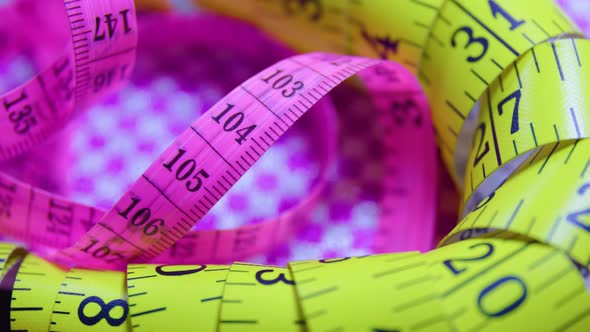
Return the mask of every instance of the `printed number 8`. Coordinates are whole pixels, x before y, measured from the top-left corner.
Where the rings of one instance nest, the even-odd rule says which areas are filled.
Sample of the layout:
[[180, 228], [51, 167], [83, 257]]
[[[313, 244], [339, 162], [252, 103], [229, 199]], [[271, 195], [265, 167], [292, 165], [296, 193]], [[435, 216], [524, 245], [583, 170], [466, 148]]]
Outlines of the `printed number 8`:
[[[129, 311], [128, 305], [126, 301], [122, 299], [118, 299], [105, 303], [100, 297], [96, 296], [91, 296], [84, 299], [80, 304], [78, 308], [78, 316], [80, 321], [85, 325], [89, 326], [94, 325], [98, 323], [104, 318], [110, 326], [119, 326], [125, 322]], [[95, 303], [102, 309], [95, 316], [89, 317], [85, 315], [84, 310], [86, 306], [91, 303]], [[119, 318], [114, 318], [110, 316], [110, 311], [119, 305], [123, 310], [123, 315]]]

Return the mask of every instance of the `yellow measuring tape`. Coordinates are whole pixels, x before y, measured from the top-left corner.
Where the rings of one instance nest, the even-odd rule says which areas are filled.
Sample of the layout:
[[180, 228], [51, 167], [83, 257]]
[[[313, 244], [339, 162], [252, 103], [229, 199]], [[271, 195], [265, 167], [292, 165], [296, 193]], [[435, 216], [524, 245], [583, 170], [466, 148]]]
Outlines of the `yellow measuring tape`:
[[[11, 304], [11, 326], [13, 330], [46, 331], [49, 323], [52, 331], [125, 331], [134, 330], [157, 331], [172, 329], [176, 331], [269, 331], [360, 331], [436, 331], [523, 328], [581, 331], [590, 324], [590, 297], [576, 267], [565, 254], [548, 246], [520, 239], [480, 238], [461, 241], [423, 255], [416, 252], [293, 262], [286, 268], [240, 263], [227, 266], [141, 264], [128, 266], [126, 291], [124, 273], [73, 269], [66, 273], [30, 253], [22, 263], [29, 265], [19, 270], [13, 294], [17, 293]], [[547, 319], [536, 319], [538, 312]]]
[[295, 293], [294, 281], [288, 268], [280, 267], [255, 265], [244, 263], [233, 263], [227, 277], [224, 289], [218, 328], [219, 332], [230, 331], [257, 331], [261, 330], [276, 331], [305, 331], [304, 321], [298, 305]]
[[16, 245], [8, 243], [4, 243], [0, 242], [0, 279], [18, 262], [22, 255], [19, 249]]
[[447, 317], [456, 331], [476, 331], [487, 330], [491, 331], [524, 330], [553, 331], [584, 331], [590, 324], [590, 303], [588, 293], [578, 272], [570, 260], [563, 253], [544, 245], [531, 242], [488, 238], [490, 239], [471, 239], [438, 249], [426, 254], [432, 262], [433, 273], [442, 277], [437, 284]]
[[208, 8], [252, 22], [275, 37], [302, 51], [312, 51], [319, 50], [384, 58], [399, 62], [418, 75], [428, 96], [443, 158], [448, 168], [457, 181], [462, 172], [457, 172], [454, 160], [456, 144], [466, 119], [479, 98], [494, 80], [520, 56], [536, 45], [555, 37], [581, 34], [578, 28], [562, 12], [553, 0], [527, 1], [409, 0], [389, 1], [385, 0], [369, 1], [285, 1], [283, 7], [280, 2], [259, 0], [242, 1], [237, 5], [230, 1], [212, 1], [202, 0], [197, 2]]
[[174, 317], [175, 322], [174, 329], [178, 331], [192, 331], [196, 329], [206, 331], [214, 331], [216, 327], [224, 285], [230, 266], [208, 265], [182, 265], [184, 266], [140, 264], [138, 265], [129, 265], [127, 273], [127, 290], [132, 328], [147, 331], [164, 331], [170, 329], [170, 321], [167, 317]]
[[[11, 285], [10, 322], [11, 330], [45, 331], [121, 330], [174, 331], [444, 331], [521, 330], [588, 331], [590, 324], [590, 297], [584, 281], [590, 261], [590, 114], [586, 100], [589, 94], [586, 67], [590, 58], [590, 42], [581, 39], [579, 30], [552, 1], [464, 0], [414, 0], [384, 1], [348, 0], [222, 1], [202, 0], [202, 6], [249, 21], [292, 46], [305, 51], [318, 50], [356, 54], [397, 60], [419, 76], [430, 101], [443, 159], [464, 192], [464, 217], [436, 250], [423, 254], [415, 252], [292, 262], [287, 268], [252, 264], [175, 266], [146, 264], [128, 265], [127, 273], [73, 269], [66, 272], [33, 255], [24, 256], [14, 245], [0, 244], [3, 283]], [[473, 141], [467, 160], [459, 160], [463, 149], [456, 144], [465, 138]], [[18, 267], [15, 277], [4, 272]], [[149, 1], [148, 7], [162, 3]]]
[[62, 281], [53, 307], [50, 329], [58, 331], [77, 331], [84, 330], [103, 331], [106, 325], [112, 331], [129, 331], [129, 308], [125, 286], [125, 273], [113, 271], [98, 271], [75, 269], [70, 269]]
[[590, 134], [590, 115], [585, 98], [579, 97], [590, 95], [590, 42], [582, 39], [568, 38], [536, 46], [514, 63], [490, 85], [489, 92], [482, 97], [480, 108], [480, 115], [474, 136], [474, 145], [467, 163], [467, 174], [471, 174], [470, 178], [465, 180], [464, 199], [468, 199], [473, 191], [477, 187], [498, 168], [524, 153], [545, 145], [570, 139], [588, 138]]
[[590, 177], [590, 140], [575, 140], [573, 141], [563, 141], [548, 145], [526, 159], [514, 175], [499, 188], [480, 203], [476, 210], [467, 215], [455, 229], [441, 243], [446, 243], [470, 237], [478, 231], [494, 230], [508, 230], [549, 244], [564, 251], [580, 263], [586, 265], [590, 265], [590, 223], [589, 217]]
[[34, 255], [29, 254], [23, 260], [16, 278], [19, 280], [18, 285], [26, 290], [13, 295], [10, 311], [11, 325], [11, 329], [16, 330], [47, 330], [48, 325], [51, 321], [52, 312], [60, 286], [66, 276], [66, 272], [58, 267]]
[[436, 284], [438, 276], [431, 274], [428, 268], [428, 260], [417, 252], [311, 261], [296, 262], [289, 264], [297, 285], [298, 297], [304, 312], [309, 330], [316, 331], [346, 330], [355, 331], [430, 330], [451, 331], [437, 291], [432, 285]]
[[443, 158], [452, 174], [457, 174], [454, 161], [455, 148], [465, 120], [476, 102], [489, 87], [489, 84], [518, 58], [532, 47], [551, 38], [567, 34], [578, 34], [579, 30], [564, 16], [559, 8], [552, 0], [531, 1], [485, 1], [447, 0], [431, 28], [430, 38], [424, 49], [424, 54], [418, 75], [428, 96], [433, 112], [433, 119], [439, 137]]

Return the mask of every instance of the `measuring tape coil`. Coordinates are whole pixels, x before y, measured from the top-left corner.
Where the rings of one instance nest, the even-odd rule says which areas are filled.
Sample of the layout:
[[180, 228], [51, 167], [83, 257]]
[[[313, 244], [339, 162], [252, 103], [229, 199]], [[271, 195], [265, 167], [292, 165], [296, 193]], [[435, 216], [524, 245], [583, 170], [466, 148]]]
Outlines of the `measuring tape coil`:
[[[511, 327], [521, 323], [523, 327], [528, 327], [535, 321], [531, 319], [530, 312], [550, 312], [548, 308], [560, 307], [572, 309], [559, 314], [558, 318], [550, 321], [556, 329], [561, 330], [571, 329], [576, 330], [580, 329], [587, 324], [589, 311], [586, 307], [589, 302], [582, 280], [577, 272], [577, 267], [561, 252], [544, 245], [518, 239], [500, 239], [488, 238], [484, 237], [480, 239], [466, 240], [440, 248], [424, 255], [400, 254], [383, 255], [372, 257], [346, 258], [329, 260], [322, 260], [318, 262], [298, 262], [290, 264], [290, 270], [295, 278], [291, 278], [287, 275], [288, 269], [279, 270], [278, 276], [270, 281], [259, 276], [261, 284], [278, 280], [288, 285], [291, 279], [298, 283], [303, 283], [297, 276], [304, 275], [304, 268], [299, 269], [299, 265], [303, 266], [308, 263], [319, 267], [315, 270], [308, 270], [307, 273], [330, 284], [331, 280], [327, 280], [341, 275], [335, 267], [332, 272], [325, 272], [325, 277], [321, 278], [323, 271], [329, 271], [323, 266], [338, 266], [335, 264], [350, 264], [348, 271], [354, 266], [362, 266], [371, 271], [375, 271], [373, 278], [380, 273], [387, 275], [386, 271], [377, 272], [378, 269], [384, 269], [385, 265], [382, 259], [390, 259], [394, 262], [401, 257], [409, 256], [409, 262], [416, 262], [416, 267], [422, 267], [430, 261], [431, 265], [427, 270], [426, 275], [433, 278], [437, 290], [431, 289], [429, 296], [435, 302], [439, 301], [444, 302], [433, 306], [432, 314], [446, 313], [442, 316], [434, 315], [434, 323], [440, 323], [442, 328], [448, 324], [456, 329], [463, 330], [476, 329], [494, 325], [500, 329], [501, 324], [510, 324]], [[52, 311], [52, 319], [58, 315], [69, 316], [63, 312], [71, 313], [78, 309], [78, 321], [63, 319], [65, 326], [80, 328], [79, 322], [87, 326], [101, 324], [101, 329], [109, 326], [120, 328], [125, 324], [129, 324], [128, 315], [133, 323], [134, 312], [126, 311], [128, 304], [124, 299], [125, 291], [119, 288], [105, 285], [96, 289], [101, 295], [82, 299], [77, 297], [85, 297], [86, 293], [76, 292], [92, 284], [85, 279], [98, 282], [101, 275], [105, 276], [104, 280], [111, 280], [116, 284], [123, 284], [125, 277], [119, 272], [101, 272], [74, 269], [69, 271], [64, 278], [72, 277], [75, 281], [70, 284], [63, 282], [58, 293], [59, 301], [64, 300], [63, 309], [56, 313]], [[584, 154], [587, 140], [579, 139], [574, 141], [559, 142], [548, 152], [546, 148], [539, 149], [537, 155], [531, 155], [529, 164], [523, 163], [518, 171], [503, 184], [486, 202], [482, 202], [480, 207], [482, 212], [487, 206], [493, 207], [495, 205], [503, 210], [508, 206], [507, 200], [513, 203], [512, 191], [501, 191], [506, 187], [517, 187], [518, 180], [531, 183], [531, 177], [525, 175], [530, 174], [535, 170], [529, 165], [538, 166], [543, 170], [557, 169], [563, 165], [571, 165], [572, 183], [586, 179], [586, 172], [590, 160], [586, 161], [583, 158], [589, 154]], [[311, 322], [309, 309], [314, 308], [312, 302], [305, 302], [324, 295], [336, 294], [340, 286], [329, 286], [323, 289], [319, 289], [320, 293], [306, 293], [312, 286], [306, 285], [304, 281], [302, 286], [294, 286], [297, 290], [298, 301], [302, 306], [305, 319]], [[576, 236], [571, 241], [568, 248], [564, 250], [580, 263], [584, 264], [582, 259], [587, 257], [587, 251], [580, 241], [582, 247], [578, 246], [577, 236], [585, 234], [576, 231], [568, 230], [556, 238], [554, 244], [552, 238], [544, 240], [562, 249], [565, 234]], [[373, 63], [372, 61], [351, 57], [333, 57], [331, 61], [339, 59], [349, 63], [350, 67], [345, 67], [346, 74], [352, 74], [354, 70]], [[584, 218], [585, 210], [568, 213], [565, 219], [572, 225], [580, 229], [585, 230]], [[513, 301], [504, 306], [505, 302], [496, 298], [490, 301], [490, 297], [498, 292], [507, 289], [503, 287], [515, 287], [513, 292], [509, 292]], [[566, 180], [550, 182], [556, 185], [568, 185], [569, 191], [574, 191], [577, 196], [583, 196], [586, 190], [586, 184], [582, 184], [576, 191], [574, 186]], [[102, 307], [109, 303], [113, 304], [106, 309], [102, 308], [96, 316], [92, 316], [84, 310], [90, 302]], [[516, 209], [511, 218], [507, 218], [508, 223], [503, 229], [514, 231], [512, 224], [516, 221], [524, 220], [523, 213], [518, 215], [519, 209]], [[552, 287], [548, 287], [549, 293], [542, 293], [548, 285], [558, 285], [557, 289], [563, 294], [568, 294], [557, 299], [557, 305], [549, 300], [554, 298], [551, 292]], [[348, 287], [353, 300], [361, 296], [355, 288], [349, 283], [342, 282], [342, 287]], [[314, 65], [318, 59], [311, 56], [300, 56], [294, 61], [313, 60], [306, 65], [318, 70]], [[401, 274], [396, 281], [401, 282], [407, 279], [426, 276], [421, 273], [410, 273], [405, 277]], [[481, 256], [471, 257], [464, 257], [457, 258], [456, 255], [465, 255], [475, 249], [481, 250]], [[72, 261], [62, 257], [78, 253], [73, 249], [57, 253], [65, 262]], [[465, 298], [476, 299], [477, 306], [461, 307]], [[539, 220], [538, 225], [545, 227], [549, 225], [556, 229], [559, 223], [550, 223], [545, 220]], [[557, 207], [546, 210], [561, 213], [568, 209], [556, 203]], [[332, 299], [319, 305], [332, 304], [327, 307], [337, 307], [338, 299]], [[117, 265], [112, 262], [101, 262], [90, 260], [96, 266], [103, 265]], [[430, 325], [423, 323], [416, 325], [410, 325], [410, 329], [421, 329]], [[319, 323], [312, 323], [307, 326], [313, 330], [324, 327]], [[294, 303], [287, 300], [289, 292], [278, 291], [274, 294], [284, 294], [285, 303]], [[579, 209], [585, 202], [575, 201], [572, 205], [574, 209]], [[536, 175], [545, 180], [558, 178], [546, 175], [542, 176], [538, 170]], [[471, 217], [476, 216], [478, 211], [473, 211], [462, 222], [458, 227]], [[264, 271], [273, 268], [267, 266], [253, 267], [251, 268]], [[576, 147], [583, 152], [580, 157], [572, 152]], [[111, 307], [118, 307], [119, 312], [112, 313], [116, 316], [111, 316]], [[511, 237], [511, 235], [492, 233], [488, 233], [492, 236], [498, 236]], [[147, 280], [158, 276], [151, 277], [152, 273], [140, 276]], [[231, 267], [235, 272], [240, 270], [240, 264]], [[498, 319], [496, 318], [510, 314], [511, 319]], [[551, 274], [550, 279], [543, 279], [538, 276]], [[248, 324], [245, 318], [235, 324]], [[127, 271], [135, 273], [132, 268], [137, 265], [130, 265]], [[573, 58], [563, 59], [571, 65]], [[470, 319], [457, 319], [463, 315], [467, 315]], [[334, 323], [334, 320], [325, 320], [324, 324]], [[372, 292], [379, 292], [383, 288], [374, 288]], [[59, 292], [84, 294], [82, 295], [63, 294]], [[536, 300], [531, 300], [529, 296], [540, 297]], [[559, 144], [563, 144], [565, 148], [557, 149]], [[223, 314], [225, 307], [222, 303], [221, 312]], [[322, 74], [328, 76], [333, 73], [324, 72]], [[348, 326], [336, 327], [336, 329], [344, 329]], [[247, 80], [245, 91], [250, 87]], [[462, 229], [474, 230], [473, 226]], [[412, 293], [405, 296], [412, 297], [416, 294]], [[135, 317], [148, 316], [144, 313]], [[338, 72], [335, 76], [346, 75]], [[494, 224], [494, 229], [502, 229]], [[113, 239], [107, 243], [117, 243]], [[128, 276], [127, 280], [137, 280]], [[470, 263], [465, 267], [456, 266], [466, 264]], [[59, 319], [52, 321], [59, 324]], [[524, 207], [522, 199], [519, 204]], [[374, 261], [379, 263], [362, 263]], [[568, 192], [562, 189], [557, 192]], [[532, 189], [528, 192], [532, 197]], [[568, 137], [569, 138], [581, 138], [574, 136]], [[404, 293], [398, 288], [399, 294]], [[176, 150], [176, 155], [182, 154]], [[550, 157], [560, 156], [560, 159]], [[295, 314], [289, 317], [299, 317]], [[503, 14], [496, 9], [496, 13]], [[573, 180], [576, 174], [578, 179]], [[200, 265], [196, 270], [202, 269]], [[535, 182], [540, 182], [538, 177]], [[487, 3], [495, 3], [494, 0]], [[450, 6], [446, 2], [444, 6]], [[528, 212], [527, 217], [532, 216]], [[342, 310], [350, 310], [349, 307]], [[166, 310], [158, 310], [163, 313]], [[548, 325], [540, 325], [544, 328]], [[541, 205], [535, 204], [537, 208]], [[573, 170], [578, 171], [577, 175]], [[489, 223], [494, 223], [494, 219]], [[473, 221], [474, 225], [478, 221]], [[132, 293], [128, 289], [128, 294]], [[419, 323], [418, 319], [414, 323]], [[431, 319], [428, 323], [433, 323]]]

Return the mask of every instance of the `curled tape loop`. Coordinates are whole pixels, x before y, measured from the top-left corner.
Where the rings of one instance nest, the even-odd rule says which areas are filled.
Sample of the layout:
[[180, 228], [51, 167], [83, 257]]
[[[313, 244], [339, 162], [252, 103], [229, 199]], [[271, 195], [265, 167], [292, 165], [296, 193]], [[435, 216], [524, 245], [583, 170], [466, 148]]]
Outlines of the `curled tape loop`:
[[[589, 240], [590, 150], [585, 68], [589, 46], [578, 30], [552, 1], [531, 2], [442, 0], [399, 1], [397, 20], [391, 20], [390, 3], [354, 1], [231, 2], [202, 0], [203, 6], [250, 21], [298, 49], [357, 54], [311, 53], [287, 57], [243, 82], [193, 123], [156, 160], [111, 209], [104, 212], [69, 201], [0, 174], [0, 229], [5, 237], [26, 242], [34, 253], [27, 253], [12, 244], [0, 243], [1, 285], [11, 296], [3, 296], [10, 309], [0, 319], [4, 330], [65, 331], [98, 330], [205, 330], [382, 331], [421, 330], [464, 331], [512, 329], [583, 331], [590, 323], [590, 296], [584, 282], [589, 276], [590, 255]], [[420, 153], [398, 142], [413, 135], [432, 142], [425, 102], [412, 75], [386, 59], [393, 59], [417, 75], [430, 101], [436, 134], [447, 169], [463, 187], [466, 215], [436, 250], [290, 262], [287, 268], [236, 262], [231, 265], [179, 265], [167, 250], [188, 233], [201, 250], [186, 260], [231, 260], [257, 253], [287, 239], [293, 221], [316, 201], [315, 193], [283, 218], [230, 231], [196, 232], [190, 229], [291, 125], [334, 87], [358, 72], [385, 126], [403, 136], [387, 138], [387, 148], [404, 146], [403, 155], [420, 167], [424, 175], [416, 194], [405, 199], [432, 207], [434, 196], [420, 191], [434, 182], [434, 149], [425, 142]], [[0, 158], [6, 160], [21, 154], [63, 127], [74, 115], [126, 82], [134, 63], [138, 29], [132, 1], [97, 4], [90, 0], [64, 1], [71, 39], [63, 55], [30, 81], [0, 97], [5, 116], [0, 118], [4, 135], [0, 143]], [[388, 251], [413, 237], [431, 239], [432, 229], [413, 225], [400, 235], [390, 221], [397, 215], [385, 208], [374, 250]], [[479, 111], [471, 151], [463, 176], [456, 146], [468, 116], [477, 103]], [[513, 160], [515, 170], [481, 199], [481, 188]], [[325, 104], [317, 121], [334, 122], [329, 104]], [[395, 98], [411, 95], [412, 107], [402, 107]], [[434, 218], [429, 208], [415, 208], [424, 219]], [[333, 152], [331, 144], [322, 166], [327, 169]], [[392, 191], [384, 204], [400, 204]], [[335, 128], [327, 127], [325, 136], [335, 136]]]

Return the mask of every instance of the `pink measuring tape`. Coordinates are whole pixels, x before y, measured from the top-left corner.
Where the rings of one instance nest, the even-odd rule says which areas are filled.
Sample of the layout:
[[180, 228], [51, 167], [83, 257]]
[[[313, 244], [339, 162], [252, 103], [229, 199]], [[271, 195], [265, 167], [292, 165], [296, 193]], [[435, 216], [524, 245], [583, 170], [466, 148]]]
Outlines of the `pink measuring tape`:
[[[378, 252], [413, 249], [428, 250], [431, 246], [433, 234], [436, 164], [435, 147], [427, 103], [415, 79], [400, 66], [388, 62], [359, 57], [314, 53], [289, 57], [269, 67], [238, 86], [188, 127], [153, 163], [111, 209], [105, 211], [71, 201], [21, 182], [7, 175], [0, 175], [0, 232], [5, 237], [24, 242], [36, 252], [53, 261], [64, 265], [97, 268], [122, 268], [131, 262], [204, 263], [233, 261], [262, 253], [279, 243], [287, 241], [300, 216], [307, 213], [318, 200], [335, 152], [336, 120], [333, 105], [320, 99], [341, 82], [358, 73], [373, 99], [385, 132], [385, 165], [386, 177], [378, 233], [373, 249]], [[5, 133], [0, 141], [0, 158], [7, 160], [18, 156], [62, 129], [74, 116], [124, 84], [130, 77], [134, 63], [138, 31], [154, 42], [172, 37], [184, 28], [182, 19], [145, 19], [145, 30], [138, 26], [132, 0], [100, 4], [88, 0], [70, 0], [65, 2], [71, 37], [65, 52], [45, 70], [30, 81], [0, 97], [5, 116], [0, 117], [0, 130]], [[313, 191], [297, 205], [276, 218], [236, 229], [198, 231], [197, 223], [279, 137], [317, 103], [310, 115], [319, 134], [317, 144], [322, 153], [320, 172]], [[220, 24], [215, 18], [200, 18], [204, 28], [190, 34], [190, 41], [212, 47], [231, 47], [244, 54], [255, 54], [262, 49], [272, 49], [273, 42], [258, 39], [256, 46], [249, 43], [248, 31], [231, 23]], [[179, 253], [169, 249], [175, 244], [192, 249]], [[289, 53], [275, 48], [275, 55]], [[214, 28], [217, 34], [207, 33]]]

